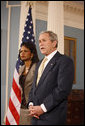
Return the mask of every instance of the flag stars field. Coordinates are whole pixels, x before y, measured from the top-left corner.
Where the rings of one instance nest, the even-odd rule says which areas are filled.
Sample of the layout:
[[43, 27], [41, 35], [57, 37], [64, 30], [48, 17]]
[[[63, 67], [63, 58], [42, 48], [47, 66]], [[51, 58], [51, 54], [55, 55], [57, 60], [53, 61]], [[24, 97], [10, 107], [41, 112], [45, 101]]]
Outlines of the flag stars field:
[[29, 26], [30, 29], [33, 27]]
[[30, 31], [28, 31], [28, 34], [30, 34]]
[[29, 39], [28, 35], [26, 38]]

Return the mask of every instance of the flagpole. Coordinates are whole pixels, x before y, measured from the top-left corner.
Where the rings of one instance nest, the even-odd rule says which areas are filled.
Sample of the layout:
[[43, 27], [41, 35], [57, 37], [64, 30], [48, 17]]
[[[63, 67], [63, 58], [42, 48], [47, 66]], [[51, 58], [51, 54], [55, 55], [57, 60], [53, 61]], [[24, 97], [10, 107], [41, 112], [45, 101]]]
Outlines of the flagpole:
[[5, 122], [6, 112], [7, 114], [8, 102], [8, 77], [9, 73], [8, 75], [9, 71], [9, 51], [10, 37], [10, 21], [11, 11], [11, 7], [9, 7], [8, 16], [8, 26], [7, 39], [7, 57], [6, 70], [6, 97], [5, 110], [5, 115], [4, 120]]

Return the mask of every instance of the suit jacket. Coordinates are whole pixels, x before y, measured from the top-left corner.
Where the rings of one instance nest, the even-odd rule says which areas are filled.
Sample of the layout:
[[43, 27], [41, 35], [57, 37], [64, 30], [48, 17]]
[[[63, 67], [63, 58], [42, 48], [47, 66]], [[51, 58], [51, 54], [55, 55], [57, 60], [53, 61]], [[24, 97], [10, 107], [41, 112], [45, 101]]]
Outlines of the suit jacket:
[[[24, 90], [26, 102], [28, 103], [28, 96], [32, 85], [35, 71], [36, 66], [36, 62], [35, 64], [33, 64], [30, 70], [26, 76], [25, 82], [24, 85]], [[19, 76], [20, 75], [24, 72], [25, 66], [24, 64], [21, 68], [20, 66], [19, 72]]]
[[[35, 68], [36, 68], [36, 64], [37, 63], [33, 64], [30, 70], [26, 76], [26, 77], [24, 85], [24, 91], [25, 95], [26, 103], [28, 103], [29, 94], [32, 84], [34, 76]], [[20, 116], [19, 125], [31, 125], [30, 121], [31, 123], [31, 117], [28, 115], [29, 113], [28, 109], [22, 109], [21, 107], [20, 112]], [[19, 72], [19, 76], [20, 75], [24, 72], [25, 66], [24, 64], [21, 68], [20, 66]], [[21, 98], [22, 100], [22, 97]]]
[[36, 68], [35, 75], [33, 83], [32, 88], [29, 95], [29, 102], [33, 102], [35, 106], [36, 105], [41, 105], [43, 102], [47, 110], [47, 112], [41, 115], [40, 118], [41, 119], [32, 118], [32, 124], [35, 125], [64, 125], [66, 121], [67, 103], [67, 98], [72, 88], [73, 81], [74, 77], [74, 68], [73, 61], [68, 57], [64, 55], [61, 55], [58, 51], [54, 56], [49, 62], [45, 68], [42, 75], [40, 79], [37, 88], [36, 86], [36, 82], [38, 73], [38, 69], [39, 67], [41, 62], [40, 61]]

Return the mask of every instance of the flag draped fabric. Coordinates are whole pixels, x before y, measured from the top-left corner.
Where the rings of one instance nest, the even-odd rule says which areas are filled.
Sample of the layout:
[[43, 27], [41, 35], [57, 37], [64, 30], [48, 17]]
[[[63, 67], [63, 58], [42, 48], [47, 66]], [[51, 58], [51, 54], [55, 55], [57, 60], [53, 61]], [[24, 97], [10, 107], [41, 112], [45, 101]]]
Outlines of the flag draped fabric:
[[[16, 63], [16, 65], [13, 78], [12, 86], [9, 100], [9, 104], [8, 109], [6, 115], [6, 120], [5, 124], [8, 125], [19, 125], [20, 112], [21, 100], [21, 88], [19, 84], [19, 69], [20, 65], [23, 65], [22, 61], [19, 59], [19, 56]], [[21, 44], [24, 42], [31, 42], [35, 44], [34, 34], [33, 29], [32, 14], [31, 10], [32, 12], [32, 9], [30, 5], [28, 12], [28, 13], [25, 24], [24, 29], [24, 31]]]

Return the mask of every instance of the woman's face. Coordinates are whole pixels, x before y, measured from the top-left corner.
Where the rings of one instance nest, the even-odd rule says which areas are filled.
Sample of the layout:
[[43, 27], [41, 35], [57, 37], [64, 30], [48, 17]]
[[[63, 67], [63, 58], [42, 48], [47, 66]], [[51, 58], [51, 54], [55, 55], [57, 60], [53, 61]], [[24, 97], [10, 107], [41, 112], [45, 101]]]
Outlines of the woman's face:
[[24, 46], [22, 46], [20, 50], [20, 57], [22, 61], [26, 61], [31, 60], [31, 59], [33, 55], [30, 50], [31, 49], [29, 49]]

